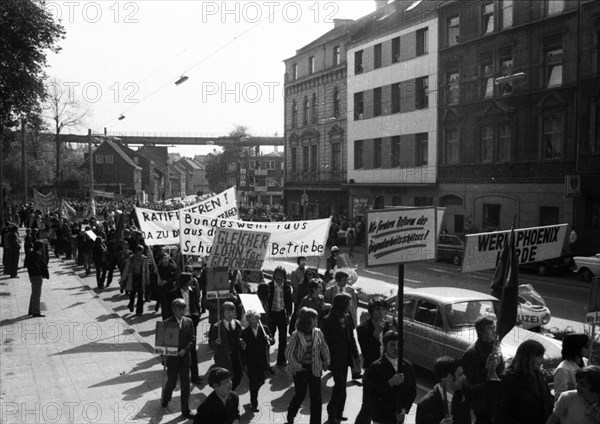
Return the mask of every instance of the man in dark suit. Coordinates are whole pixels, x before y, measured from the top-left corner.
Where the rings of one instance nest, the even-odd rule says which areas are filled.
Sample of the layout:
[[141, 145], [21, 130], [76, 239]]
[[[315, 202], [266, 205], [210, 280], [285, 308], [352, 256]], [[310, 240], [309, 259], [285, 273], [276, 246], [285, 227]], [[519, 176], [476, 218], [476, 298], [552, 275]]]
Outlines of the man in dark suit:
[[196, 339], [194, 327], [192, 320], [184, 316], [186, 308], [186, 302], [182, 299], [175, 299], [171, 306], [174, 315], [166, 320], [165, 322], [177, 323], [179, 327], [178, 352], [177, 356], [166, 356], [167, 380], [163, 386], [161, 400], [161, 406], [165, 408], [171, 399], [173, 391], [179, 377], [181, 390], [181, 405], [182, 415], [190, 419], [195, 416], [190, 410], [189, 406], [190, 384], [190, 351], [195, 348], [196, 343]]
[[[370, 299], [367, 307], [369, 319], [357, 327], [357, 336], [363, 358], [363, 368], [366, 372], [370, 365], [381, 357], [382, 351], [382, 339], [384, 334], [388, 331], [392, 329], [392, 323], [385, 320], [388, 309], [388, 305], [384, 298], [380, 297]], [[370, 414], [371, 408], [369, 395], [364, 387], [362, 405], [356, 419], [356, 424], [371, 424]]]
[[242, 359], [246, 365], [250, 391], [251, 407], [253, 412], [258, 412], [258, 394], [260, 387], [264, 384], [266, 372], [270, 368], [268, 360], [269, 352], [269, 346], [275, 343], [268, 329], [259, 324], [260, 316], [256, 311], [249, 309], [246, 313], [246, 319], [249, 325], [241, 332], [243, 354]]
[[348, 312], [350, 305], [351, 299], [350, 295], [343, 293], [337, 293], [333, 299], [332, 311], [323, 320], [322, 328], [330, 353], [331, 358], [330, 369], [333, 377], [334, 383], [330, 401], [327, 406], [329, 418], [329, 424], [338, 424], [342, 421], [348, 420], [343, 415], [346, 399], [346, 387], [348, 370], [352, 365], [354, 358], [358, 359], [358, 351], [353, 334], [354, 327], [352, 318]]
[[239, 396], [232, 389], [232, 377], [230, 372], [224, 368], [216, 367], [211, 370], [208, 377], [208, 383], [214, 390], [197, 409], [197, 413], [194, 420], [194, 424], [239, 424], [240, 420], [239, 407]]
[[[187, 305], [185, 311], [184, 316], [192, 320], [194, 327], [194, 336], [197, 337], [197, 327], [199, 323], [201, 314], [199, 296], [195, 287], [190, 286], [193, 276], [190, 272], [182, 272], [178, 278], [177, 288], [171, 290], [168, 294], [168, 304], [171, 305], [175, 299], [183, 299]], [[199, 375], [196, 344], [194, 347], [191, 351], [191, 381], [195, 383], [201, 383], [202, 380]], [[168, 310], [163, 310], [163, 315], [172, 316], [172, 312], [170, 305]]]
[[366, 373], [364, 379], [365, 389], [370, 397], [372, 406], [371, 411], [371, 417], [374, 422], [381, 424], [395, 424], [404, 422], [405, 416], [409, 411], [416, 397], [416, 382], [413, 364], [404, 360], [399, 364], [399, 339], [397, 331], [388, 331], [383, 337], [384, 355], [378, 360], [371, 364]]
[[273, 273], [273, 279], [269, 284], [270, 291], [268, 300], [269, 316], [269, 328], [273, 337], [276, 331], [279, 331], [278, 340], [278, 346], [277, 365], [284, 366], [288, 364], [285, 358], [285, 352], [287, 344], [287, 326], [292, 313], [292, 306], [293, 302], [291, 285], [287, 282], [287, 275], [284, 267], [277, 267]]
[[[446, 356], [437, 359], [434, 364], [434, 371], [439, 383], [418, 402], [416, 414], [416, 424], [471, 424], [471, 405], [470, 401], [477, 393], [469, 392], [466, 383], [466, 378], [463, 372], [460, 359], [455, 359]], [[496, 384], [499, 388], [500, 382], [496, 375], [494, 381], [490, 379], [489, 384]]]

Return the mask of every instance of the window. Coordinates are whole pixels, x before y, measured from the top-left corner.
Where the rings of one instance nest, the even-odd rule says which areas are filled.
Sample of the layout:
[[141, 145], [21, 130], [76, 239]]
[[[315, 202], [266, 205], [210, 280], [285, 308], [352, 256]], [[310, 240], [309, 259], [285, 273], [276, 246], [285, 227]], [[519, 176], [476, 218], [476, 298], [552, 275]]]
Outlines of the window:
[[512, 27], [513, 23], [513, 0], [501, 0], [500, 3], [502, 19], [501, 22], [502, 28], [508, 28]]
[[310, 105], [309, 100], [307, 96], [305, 96], [304, 101], [303, 121], [304, 126], [305, 125], [308, 125], [309, 121], [309, 115]]
[[459, 43], [460, 24], [459, 15], [451, 17], [447, 20], [446, 31], [446, 40], [447, 46], [451, 46]]
[[361, 50], [356, 52], [355, 52], [354, 56], [355, 62], [355, 74], [361, 74], [363, 71], [363, 51]]
[[295, 62], [292, 66], [292, 78], [293, 80], [297, 80], [298, 76], [297, 69], [297, 65]]
[[419, 56], [424, 55], [428, 53], [428, 27], [416, 31], [416, 55]]
[[382, 49], [382, 45], [381, 43], [374, 45], [374, 69], [377, 69], [381, 67], [382, 63], [381, 59]]
[[104, 157], [105, 156], [96, 154], [95, 156], [94, 154], [95, 162], [95, 163], [99, 164], [103, 164], [104, 162]]
[[292, 147], [291, 150], [291, 169], [292, 173], [296, 173], [297, 171], [297, 149], [296, 147]]
[[557, 115], [555, 116], [544, 116], [542, 122], [542, 159], [553, 159], [560, 158], [562, 154], [562, 116]]
[[335, 66], [340, 64], [341, 62], [341, 51], [340, 46], [335, 46], [333, 49], [333, 65]]
[[424, 324], [438, 327], [442, 327], [443, 325], [441, 314], [440, 314], [436, 305], [427, 301], [419, 300], [417, 306], [415, 313], [414, 320], [417, 322]]
[[364, 108], [363, 92], [358, 92], [360, 93], [354, 93], [354, 120], [359, 120], [363, 118]]
[[363, 140], [356, 140], [354, 143], [354, 168], [357, 169], [363, 168], [363, 150], [364, 144]]
[[314, 144], [310, 146], [310, 170], [315, 173], [318, 169], [318, 145]]
[[109, 164], [113, 164], [113, 155], [106, 155], [105, 158], [105, 163]]
[[446, 104], [451, 105], [458, 104], [459, 100], [459, 75], [458, 71], [451, 71], [446, 74], [446, 80], [447, 84], [446, 89]]
[[381, 168], [382, 164], [382, 139], [380, 138], [376, 138], [375, 140], [374, 138], [373, 151], [373, 160], [374, 160], [373, 164], [374, 168]]
[[485, 126], [481, 128], [481, 143], [480, 147], [481, 159], [482, 162], [487, 163], [492, 162], [493, 158], [493, 130], [491, 126]]
[[335, 118], [339, 118], [340, 116], [340, 102], [339, 91], [337, 87], [335, 87], [333, 93], [333, 113]]
[[313, 93], [312, 98], [312, 118], [311, 120], [312, 124], [316, 124], [317, 122], [317, 104], [316, 93]]
[[547, 207], [541, 206], [539, 210], [539, 225], [541, 226], [554, 225], [559, 224], [559, 207]]
[[376, 116], [380, 116], [382, 108], [381, 109], [382, 95], [382, 88], [378, 87], [373, 90], [373, 115]]
[[584, 220], [585, 224], [585, 228], [596, 229], [600, 229], [600, 196], [595, 196], [587, 195], [585, 203], [585, 216]]
[[546, 0], [545, 3], [545, 11], [546, 15], [551, 15], [555, 14], [560, 13], [563, 11], [564, 7], [564, 0]]
[[[508, 49], [500, 51], [499, 66], [500, 76], [508, 76], [513, 74], [514, 68], [511, 49], [509, 47]], [[513, 81], [507, 81], [501, 83], [498, 87], [499, 95], [503, 96], [507, 96], [513, 93]]]
[[500, 162], [504, 162], [512, 160], [512, 130], [510, 124], [503, 124], [499, 126], [499, 138], [498, 159]]
[[393, 136], [391, 140], [391, 167], [398, 167], [400, 164], [400, 136]]
[[309, 158], [310, 150], [310, 146], [306, 145], [302, 147], [303, 154], [302, 161], [302, 169], [305, 173], [309, 171], [309, 162], [310, 164]]
[[396, 37], [392, 39], [392, 43], [391, 56], [392, 54], [391, 61], [393, 63], [398, 63], [400, 60], [400, 37]]
[[445, 158], [446, 160], [446, 164], [458, 164], [459, 160], [459, 136], [458, 129], [448, 129], [446, 132], [446, 154]]
[[428, 78], [427, 76], [418, 78], [415, 81], [415, 86], [416, 91], [415, 102], [416, 109], [421, 109], [428, 108]]
[[428, 133], [420, 133], [415, 135], [416, 153], [416, 166], [423, 166], [428, 164]]
[[482, 5], [482, 34], [487, 34], [493, 32], [495, 23], [494, 14], [494, 2], [489, 2]]
[[341, 143], [339, 142], [333, 142], [331, 148], [331, 159], [332, 171], [341, 171]]
[[491, 52], [489, 52], [481, 55], [481, 92], [483, 98], [492, 98], [494, 93], [494, 76], [493, 57]]
[[315, 71], [315, 63], [314, 56], [310, 56], [308, 59], [308, 64], [309, 74], [313, 74]]
[[482, 225], [483, 229], [487, 230], [496, 229], [500, 226], [500, 215], [501, 205], [497, 204], [483, 204], [482, 219]]
[[396, 113], [400, 112], [400, 108], [401, 102], [400, 103], [401, 93], [401, 87], [400, 83], [395, 83], [397, 84], [392, 84], [391, 89], [392, 104], [391, 105], [391, 113]]
[[292, 128], [295, 128], [297, 126], [297, 122], [298, 108], [296, 100], [293, 100], [292, 103], [292, 125], [291, 123]]
[[558, 87], [562, 85], [562, 62], [563, 58], [562, 37], [560, 35], [551, 37], [544, 40], [544, 51], [543, 55], [544, 65], [544, 88]]

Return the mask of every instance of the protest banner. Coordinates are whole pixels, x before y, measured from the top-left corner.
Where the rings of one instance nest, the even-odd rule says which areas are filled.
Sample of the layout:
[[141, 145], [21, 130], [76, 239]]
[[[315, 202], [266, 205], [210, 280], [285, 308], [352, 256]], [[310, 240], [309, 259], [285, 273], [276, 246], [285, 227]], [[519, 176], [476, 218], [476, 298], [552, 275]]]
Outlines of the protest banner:
[[84, 233], [93, 241], [95, 241], [97, 237], [93, 230], [88, 230]]
[[207, 261], [207, 267], [226, 267], [230, 269], [241, 269], [258, 270], [262, 269], [263, 265], [268, 249], [270, 233], [226, 228], [218, 228], [215, 234], [213, 247]]
[[58, 206], [58, 199], [54, 192], [49, 193], [46, 195], [44, 195], [35, 189], [31, 189], [33, 190], [34, 203], [34, 207], [36, 210], [40, 210], [44, 212], [50, 211]]
[[586, 316], [586, 322], [589, 324], [593, 324], [595, 325], [600, 323], [600, 277], [596, 277], [592, 279], [590, 286], [590, 291], [588, 309]]
[[179, 326], [177, 321], [171, 322], [157, 321], [156, 326], [155, 342], [154, 353], [170, 356], [178, 356], [179, 336]]
[[[564, 245], [568, 223], [555, 225], [520, 229], [515, 229], [515, 242], [516, 252], [519, 264], [537, 262], [542, 260], [556, 258], [561, 256]], [[484, 233], [472, 234], [466, 236], [465, 250], [462, 268], [462, 272], [470, 272], [496, 268], [505, 240], [510, 236], [510, 230]]]
[[215, 239], [216, 230], [221, 228], [243, 230], [270, 234], [269, 247], [267, 255], [268, 259], [277, 258], [295, 258], [299, 256], [322, 256], [325, 250], [325, 246], [331, 222], [331, 218], [316, 220], [276, 222], [250, 222], [213, 218], [185, 211], [181, 213], [180, 226], [181, 253], [186, 255], [199, 256], [209, 256]]
[[230, 284], [228, 272], [228, 267], [206, 267], [205, 271], [207, 275], [206, 279], [207, 285], [207, 299], [213, 299], [228, 298], [230, 295]]
[[167, 211], [163, 211], [140, 208], [136, 208], [136, 213], [145, 242], [147, 246], [160, 245], [166, 245], [179, 244], [180, 218], [180, 212], [185, 211], [196, 213], [211, 217], [226, 218], [237, 220], [238, 218], [237, 202], [235, 192], [235, 188], [232, 187], [216, 195], [206, 198], [194, 205], [182, 209]]
[[373, 266], [403, 263], [426, 260], [435, 258], [437, 227], [437, 213], [436, 208], [404, 208], [400, 209], [368, 211], [366, 227], [367, 231], [367, 267]]

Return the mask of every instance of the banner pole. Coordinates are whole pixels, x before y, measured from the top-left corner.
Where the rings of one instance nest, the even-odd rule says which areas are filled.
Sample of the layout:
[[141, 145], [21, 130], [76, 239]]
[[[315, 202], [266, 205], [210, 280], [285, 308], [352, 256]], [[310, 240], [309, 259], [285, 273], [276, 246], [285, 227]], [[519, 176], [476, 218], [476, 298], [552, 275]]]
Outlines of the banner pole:
[[398, 266], [398, 282], [397, 301], [396, 310], [397, 314], [398, 344], [399, 348], [398, 357], [398, 369], [401, 370], [402, 368], [403, 356], [403, 308], [404, 286], [404, 264], [400, 263]]

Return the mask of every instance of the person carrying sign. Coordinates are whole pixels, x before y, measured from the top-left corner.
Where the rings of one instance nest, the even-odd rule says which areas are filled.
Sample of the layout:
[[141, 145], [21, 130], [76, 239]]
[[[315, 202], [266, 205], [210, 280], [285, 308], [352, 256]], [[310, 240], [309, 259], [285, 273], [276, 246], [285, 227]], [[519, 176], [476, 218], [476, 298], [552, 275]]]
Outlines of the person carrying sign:
[[233, 390], [235, 390], [240, 383], [242, 378], [242, 350], [243, 348], [241, 336], [242, 332], [241, 322], [235, 319], [236, 313], [235, 305], [231, 302], [227, 301], [221, 305], [221, 310], [222, 320], [214, 324], [211, 328], [209, 335], [209, 346], [214, 350], [214, 356], [215, 366], [224, 368], [230, 371], [233, 377]]
[[191, 419], [195, 416], [190, 410], [189, 406], [190, 384], [190, 351], [195, 348], [196, 342], [195, 332], [192, 320], [184, 316], [187, 305], [183, 299], [174, 299], [171, 306], [174, 315], [164, 322], [175, 322], [179, 325], [178, 348], [178, 356], [166, 356], [167, 380], [163, 386], [161, 398], [161, 407], [166, 408], [172, 396], [173, 391], [179, 378], [181, 390], [181, 410], [184, 417]]
[[287, 342], [287, 328], [292, 311], [292, 291], [291, 287], [287, 281], [287, 275], [285, 269], [280, 266], [273, 271], [273, 279], [269, 284], [270, 289], [268, 302], [269, 316], [269, 330], [274, 337], [276, 331], [279, 331], [278, 342], [278, 346], [277, 365], [283, 366], [287, 365], [285, 354]]

